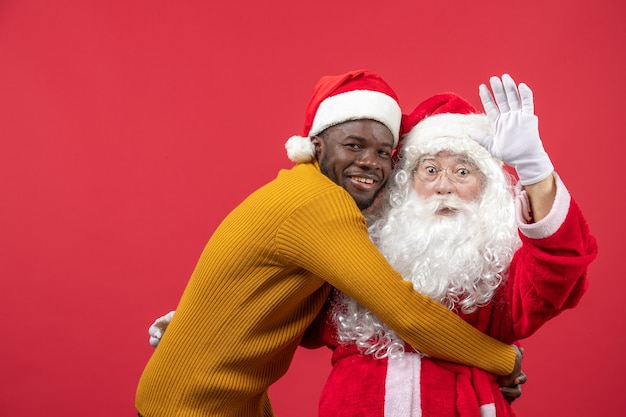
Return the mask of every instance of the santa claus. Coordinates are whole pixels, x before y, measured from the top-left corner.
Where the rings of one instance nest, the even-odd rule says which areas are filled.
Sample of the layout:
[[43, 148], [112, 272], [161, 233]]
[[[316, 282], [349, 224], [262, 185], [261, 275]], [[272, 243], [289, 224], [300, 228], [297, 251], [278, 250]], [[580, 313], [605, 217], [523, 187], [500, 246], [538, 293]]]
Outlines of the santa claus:
[[[582, 213], [553, 167], [540, 139], [532, 92], [525, 84], [516, 85], [511, 76], [491, 77], [491, 92], [486, 85], [480, 85], [480, 96], [486, 113], [478, 113], [470, 103], [453, 93], [439, 94], [424, 101], [402, 121], [406, 132], [400, 142], [395, 171], [379, 210], [368, 219], [370, 237], [389, 261], [416, 290], [447, 306], [480, 330], [506, 343], [514, 343], [531, 335], [545, 323], [565, 310], [576, 306], [587, 289], [587, 270], [597, 253], [597, 246]], [[466, 417], [515, 416], [500, 388], [509, 384], [482, 370], [428, 357], [407, 344], [380, 320], [355, 300], [335, 290], [328, 307], [307, 330], [300, 344], [310, 348], [326, 345], [333, 350], [332, 369], [320, 399], [319, 417]], [[150, 344], [156, 346], [174, 311], [156, 320], [150, 328]], [[515, 185], [502, 162], [514, 168], [519, 180]]]
[[[518, 87], [506, 74], [502, 79], [492, 78], [493, 97], [485, 86], [481, 86], [481, 97], [487, 114], [479, 114], [469, 102], [452, 93], [439, 94], [421, 103], [405, 120], [408, 132], [402, 139], [397, 167], [380, 211], [371, 221], [369, 228], [371, 238], [390, 262], [415, 289], [446, 305], [483, 332], [509, 343], [528, 337], [548, 320], [578, 303], [587, 287], [586, 271], [597, 250], [582, 214], [553, 168], [539, 138], [531, 90], [523, 84]], [[365, 416], [513, 416], [513, 410], [501, 393], [496, 376], [477, 369], [429, 358], [408, 345], [381, 321], [355, 300], [336, 292], [323, 327], [323, 339], [333, 350], [333, 368], [322, 393], [320, 408], [320, 417]], [[520, 182], [515, 188], [501, 160], [517, 169]]]

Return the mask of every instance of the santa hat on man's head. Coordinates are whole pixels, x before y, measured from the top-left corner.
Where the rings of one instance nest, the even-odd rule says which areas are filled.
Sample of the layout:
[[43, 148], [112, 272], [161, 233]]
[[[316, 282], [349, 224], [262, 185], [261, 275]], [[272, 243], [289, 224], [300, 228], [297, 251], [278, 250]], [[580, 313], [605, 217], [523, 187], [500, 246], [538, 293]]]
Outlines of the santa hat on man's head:
[[489, 152], [477, 142], [471, 138], [468, 132], [472, 130], [491, 132], [490, 124], [486, 115], [477, 111], [473, 105], [455, 93], [441, 93], [428, 98], [418, 105], [412, 113], [403, 116], [402, 127], [403, 134], [396, 159], [405, 158], [412, 166], [420, 156], [426, 154], [434, 155], [441, 151], [446, 150], [456, 153], [462, 153], [467, 155], [478, 164], [480, 170], [486, 175], [496, 169], [501, 169], [502, 163], [491, 156]]
[[302, 136], [292, 136], [285, 145], [289, 159], [298, 163], [311, 161], [315, 155], [315, 149], [310, 139], [330, 127], [347, 121], [363, 119], [369, 119], [377, 121], [385, 125], [394, 136], [394, 147], [398, 144], [402, 115], [397, 96], [388, 84], [377, 74], [367, 70], [358, 70], [335, 76], [328, 76], [322, 77], [315, 87], [306, 111]]

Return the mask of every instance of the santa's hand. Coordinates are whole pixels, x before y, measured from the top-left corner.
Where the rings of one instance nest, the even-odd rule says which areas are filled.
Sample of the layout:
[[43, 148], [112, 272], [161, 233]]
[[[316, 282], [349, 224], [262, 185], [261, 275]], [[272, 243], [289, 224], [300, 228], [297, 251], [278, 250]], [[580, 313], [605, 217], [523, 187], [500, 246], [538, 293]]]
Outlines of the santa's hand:
[[149, 341], [150, 345], [156, 348], [160, 342], [161, 338], [168, 326], [173, 317], [175, 311], [171, 311], [165, 315], [158, 318], [153, 323], [149, 328], [149, 332], [150, 337]]
[[480, 85], [479, 92], [483, 106], [492, 128], [493, 134], [471, 130], [470, 135], [494, 156], [509, 165], [515, 168], [522, 185], [534, 184], [546, 178], [554, 169], [549, 157], [543, 147], [538, 128], [538, 120], [534, 113], [533, 93], [526, 84], [520, 83], [518, 88], [513, 80], [508, 74], [504, 74], [501, 79], [495, 76], [490, 78], [490, 82], [493, 92], [493, 96], [485, 84]]

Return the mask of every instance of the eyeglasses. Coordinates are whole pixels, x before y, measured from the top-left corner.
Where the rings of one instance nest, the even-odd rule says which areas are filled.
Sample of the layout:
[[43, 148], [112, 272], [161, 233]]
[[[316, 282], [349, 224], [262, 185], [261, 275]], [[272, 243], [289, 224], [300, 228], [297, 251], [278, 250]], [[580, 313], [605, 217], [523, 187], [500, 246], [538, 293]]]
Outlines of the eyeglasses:
[[424, 163], [417, 166], [414, 171], [415, 175], [421, 180], [425, 182], [433, 182], [439, 179], [441, 173], [445, 173], [450, 182], [463, 184], [473, 180], [476, 176], [476, 174], [465, 166], [455, 166], [451, 169], [451, 167], [439, 168], [430, 163]]

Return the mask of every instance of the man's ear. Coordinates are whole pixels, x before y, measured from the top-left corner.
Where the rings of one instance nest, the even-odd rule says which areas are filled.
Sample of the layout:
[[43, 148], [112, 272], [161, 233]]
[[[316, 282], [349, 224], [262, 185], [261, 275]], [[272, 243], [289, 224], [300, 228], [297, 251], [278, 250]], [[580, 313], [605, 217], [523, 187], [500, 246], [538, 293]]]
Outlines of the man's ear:
[[321, 153], [325, 144], [324, 140], [318, 136], [312, 136], [311, 139], [311, 144], [312, 142], [315, 148], [315, 157], [318, 161], [319, 160], [319, 156]]

